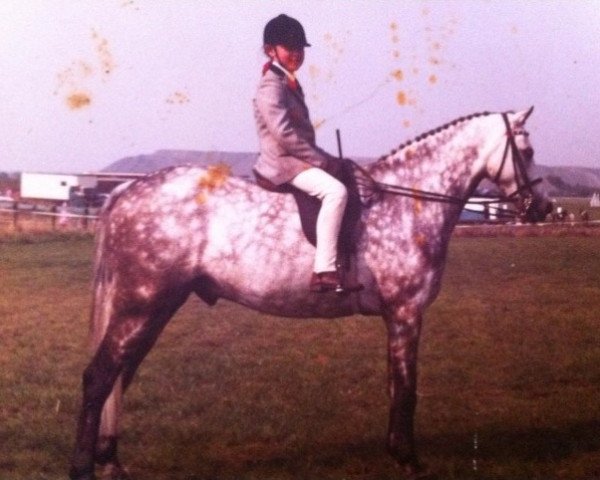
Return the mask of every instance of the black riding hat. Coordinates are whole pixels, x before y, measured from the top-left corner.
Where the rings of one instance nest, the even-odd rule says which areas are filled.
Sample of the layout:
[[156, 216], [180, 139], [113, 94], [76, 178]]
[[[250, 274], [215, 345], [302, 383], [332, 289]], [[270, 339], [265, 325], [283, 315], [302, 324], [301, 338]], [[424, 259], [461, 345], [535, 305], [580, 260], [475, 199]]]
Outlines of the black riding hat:
[[263, 34], [263, 44], [267, 45], [281, 45], [292, 48], [309, 47], [310, 45], [307, 41], [304, 29], [299, 21], [284, 14], [280, 15], [270, 20], [265, 26]]

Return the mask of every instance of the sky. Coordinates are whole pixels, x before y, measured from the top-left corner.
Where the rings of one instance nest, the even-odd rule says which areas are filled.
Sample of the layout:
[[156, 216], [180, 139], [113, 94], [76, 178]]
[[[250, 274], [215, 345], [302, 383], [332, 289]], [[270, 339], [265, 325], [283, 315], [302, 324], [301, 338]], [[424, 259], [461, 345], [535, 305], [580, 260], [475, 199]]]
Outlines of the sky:
[[600, 0], [352, 0], [256, 1], [206, 0], [0, 0], [0, 171], [21, 171], [73, 173], [98, 171], [120, 158], [171, 149], [255, 152], [259, 149], [251, 105], [265, 57], [262, 48], [262, 31], [267, 20], [283, 12], [302, 21], [311, 47], [307, 49], [305, 62], [297, 77], [303, 85], [319, 145], [336, 155], [336, 129], [340, 130], [345, 157], [380, 157], [405, 141], [460, 116], [483, 111], [520, 110], [536, 106], [527, 126], [539, 165], [600, 167]]

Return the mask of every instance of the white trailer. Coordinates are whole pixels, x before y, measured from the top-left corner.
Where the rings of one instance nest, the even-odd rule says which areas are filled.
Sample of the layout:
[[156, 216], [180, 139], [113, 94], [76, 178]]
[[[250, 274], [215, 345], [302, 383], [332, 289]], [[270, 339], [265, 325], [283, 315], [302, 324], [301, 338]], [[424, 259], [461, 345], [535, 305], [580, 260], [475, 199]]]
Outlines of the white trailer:
[[89, 188], [95, 188], [97, 185], [97, 177], [86, 175], [64, 174], [40, 173], [21, 172], [20, 193], [22, 199], [38, 199], [60, 201], [69, 201], [72, 188], [78, 188], [82, 189]]
[[461, 216], [464, 220], [498, 220], [508, 220], [507, 211], [510, 206], [492, 197], [471, 197], [467, 202], [464, 210]]

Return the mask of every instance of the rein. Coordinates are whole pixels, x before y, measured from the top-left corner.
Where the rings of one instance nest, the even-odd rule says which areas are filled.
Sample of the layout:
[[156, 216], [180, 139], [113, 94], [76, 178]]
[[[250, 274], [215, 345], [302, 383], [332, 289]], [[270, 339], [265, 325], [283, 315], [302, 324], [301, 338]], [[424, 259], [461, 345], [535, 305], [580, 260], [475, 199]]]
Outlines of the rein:
[[[467, 200], [461, 197], [448, 195], [411, 188], [378, 182], [374, 182], [378, 192], [391, 194], [426, 201], [462, 205], [466, 204]], [[485, 208], [486, 206], [493, 213], [499, 216], [511, 217], [519, 213], [517, 209], [509, 210], [494, 205], [500, 202], [511, 203], [515, 204], [519, 199], [515, 198], [520, 192], [521, 188], [508, 196], [497, 196], [477, 203]], [[473, 208], [465, 207], [464, 210], [476, 213], [480, 213], [480, 211]]]
[[[508, 195], [499, 196], [477, 203], [483, 206], [495, 210], [497, 215], [509, 217], [526, 213], [531, 204], [531, 200], [533, 193], [533, 187], [542, 181], [542, 178], [529, 180], [522, 155], [518, 148], [506, 113], [501, 113], [505, 124], [507, 139], [500, 167], [493, 181], [497, 183], [505, 166], [509, 151], [510, 151], [514, 167], [515, 175], [518, 187], [515, 191]], [[373, 193], [387, 193], [411, 198], [419, 200], [462, 205], [467, 204], [467, 199], [460, 197], [379, 182], [373, 180]], [[506, 210], [492, 204], [502, 202], [516, 204], [522, 200], [522, 207], [511, 210]], [[468, 211], [479, 213], [479, 210], [464, 208]]]

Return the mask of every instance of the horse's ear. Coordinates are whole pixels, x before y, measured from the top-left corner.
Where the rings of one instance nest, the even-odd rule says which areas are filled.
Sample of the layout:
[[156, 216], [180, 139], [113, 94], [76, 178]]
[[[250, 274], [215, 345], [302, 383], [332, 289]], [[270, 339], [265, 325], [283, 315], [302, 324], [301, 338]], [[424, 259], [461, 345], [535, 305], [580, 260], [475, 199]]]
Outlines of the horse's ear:
[[517, 112], [515, 115], [514, 122], [516, 126], [523, 126], [529, 117], [532, 113], [535, 107], [531, 106], [528, 110], [524, 111]]

